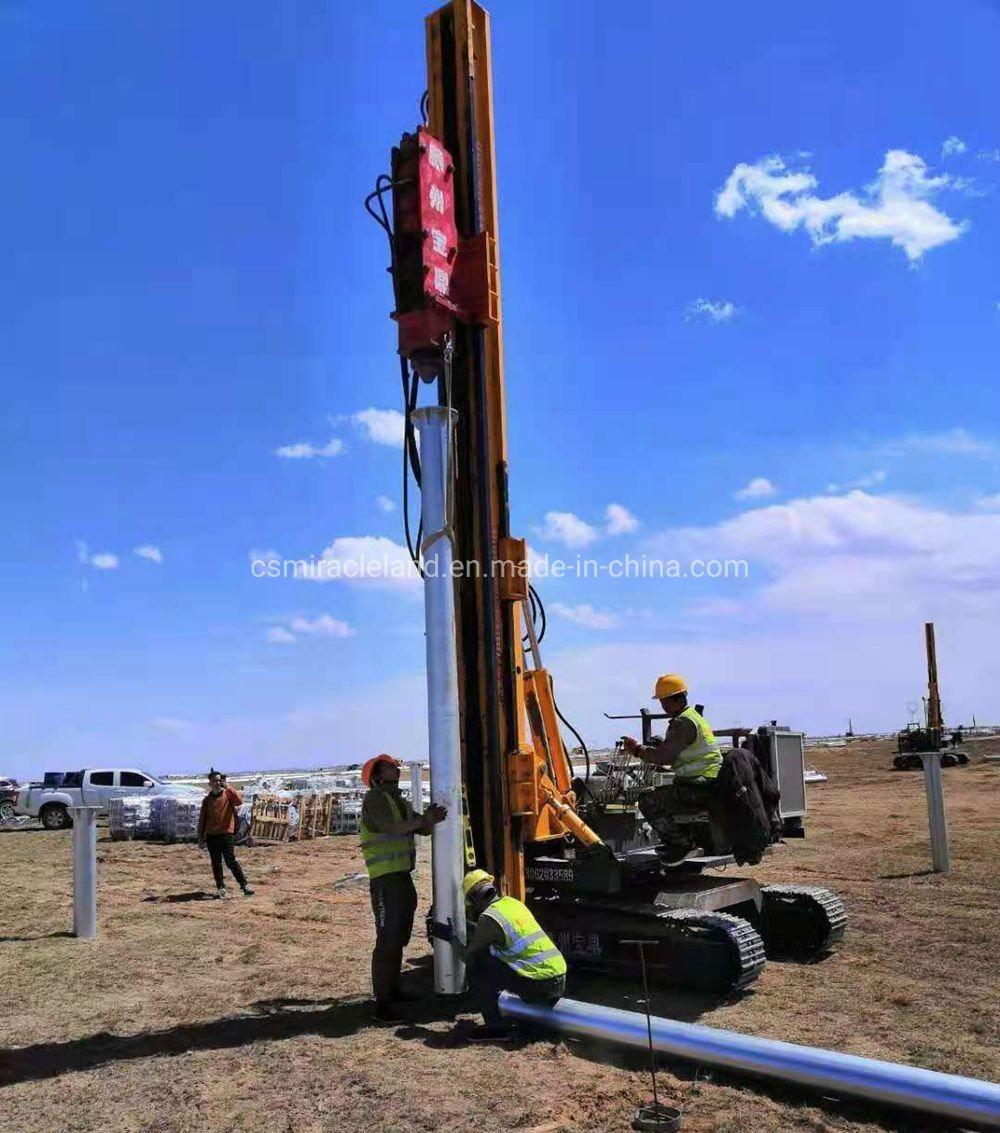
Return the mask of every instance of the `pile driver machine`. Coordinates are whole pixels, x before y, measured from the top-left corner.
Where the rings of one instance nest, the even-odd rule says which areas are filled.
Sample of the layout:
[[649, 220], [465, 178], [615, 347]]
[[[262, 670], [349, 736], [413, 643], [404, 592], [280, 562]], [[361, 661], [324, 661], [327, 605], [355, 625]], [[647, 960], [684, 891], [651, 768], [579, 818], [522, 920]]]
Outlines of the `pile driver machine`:
[[[669, 863], [652, 840], [635, 837], [641, 820], [631, 799], [616, 807], [588, 792], [587, 775], [576, 782], [559, 723], [574, 731], [559, 710], [551, 675], [543, 665], [544, 610], [529, 577], [525, 542], [510, 532], [501, 297], [489, 15], [472, 0], [452, 0], [426, 20], [427, 89], [421, 101], [422, 123], [392, 150], [390, 173], [381, 175], [364, 205], [388, 236], [405, 421], [403, 510], [407, 544], [425, 582], [432, 799], [449, 807], [449, 818], [434, 831], [434, 918], [465, 927], [460, 877], [473, 862], [493, 873], [499, 891], [530, 902], [536, 915], [572, 962], [630, 973], [636, 960], [624, 941], [645, 938], [648, 969], [661, 980], [726, 992], [745, 987], [758, 978], [768, 950], [823, 951], [844, 932], [844, 906], [831, 892], [815, 887], [769, 886], [708, 872], [733, 860], [716, 849]], [[435, 979], [438, 992], [461, 991], [462, 974], [448, 944], [435, 940]], [[414, 534], [409, 517], [410, 479], [421, 489], [421, 521]]]
[[[912, 723], [897, 733], [897, 754], [893, 761], [894, 768], [898, 770], [920, 770], [923, 766], [922, 753], [938, 752], [942, 768], [969, 764], [968, 755], [952, 743], [952, 750], [946, 750], [945, 726], [939, 687], [934, 623], [928, 622], [925, 626], [925, 641], [927, 668], [926, 722], [924, 728]], [[960, 730], [954, 735], [961, 736]]]

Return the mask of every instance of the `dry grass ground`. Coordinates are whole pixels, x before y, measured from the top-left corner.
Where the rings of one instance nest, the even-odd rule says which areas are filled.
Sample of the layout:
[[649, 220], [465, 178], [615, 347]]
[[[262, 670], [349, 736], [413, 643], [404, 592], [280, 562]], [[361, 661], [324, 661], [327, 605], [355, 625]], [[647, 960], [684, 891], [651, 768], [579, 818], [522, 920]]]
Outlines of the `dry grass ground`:
[[[298, 1133], [424, 1130], [621, 1131], [648, 1089], [639, 1064], [613, 1052], [542, 1040], [511, 1048], [461, 1046], [451, 1037], [451, 1021], [418, 1010], [411, 1025], [380, 1030], [366, 1020], [370, 913], [355, 838], [333, 838], [306, 844], [244, 851], [241, 857], [258, 890], [254, 899], [200, 900], [211, 889], [207, 861], [194, 847], [100, 842], [100, 940], [89, 944], [67, 937], [70, 903], [69, 834], [13, 830], [0, 835], [0, 979], [6, 1011], [0, 1050], [0, 1129], [11, 1132], [45, 1130]], [[848, 936], [836, 954], [813, 966], [771, 962], [752, 994], [724, 1005], [660, 991], [657, 1013], [990, 1079], [1000, 1074], [997, 1033], [1000, 766], [980, 763], [944, 772], [955, 868], [947, 879], [929, 874], [922, 776], [890, 771], [889, 745], [882, 743], [813, 753], [830, 782], [810, 789], [809, 838], [778, 851], [757, 874], [762, 880], [825, 883], [843, 894], [851, 917]], [[662, 1093], [685, 1106], [687, 1133], [787, 1133], [802, 1131], [939, 1131], [941, 1123], [822, 1099], [674, 1065], [663, 1072]], [[426, 979], [427, 945], [416, 938], [409, 953], [414, 984]], [[578, 993], [597, 997], [622, 990], [594, 980]], [[426, 893], [426, 859], [419, 874]]]

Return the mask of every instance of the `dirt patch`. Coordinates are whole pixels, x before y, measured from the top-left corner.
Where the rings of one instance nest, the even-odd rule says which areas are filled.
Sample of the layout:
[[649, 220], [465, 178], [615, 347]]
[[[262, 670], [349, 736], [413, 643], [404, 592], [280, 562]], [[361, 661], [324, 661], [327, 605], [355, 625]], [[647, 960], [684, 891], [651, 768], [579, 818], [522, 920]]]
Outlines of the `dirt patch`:
[[[452, 1033], [453, 1021], [430, 1001], [403, 1027], [377, 1029], [366, 1017], [371, 917], [356, 838], [242, 851], [241, 858], [258, 895], [214, 902], [208, 860], [192, 846], [100, 842], [100, 939], [90, 944], [66, 937], [70, 916], [70, 838], [64, 833], [13, 830], [0, 839], [0, 975], [7, 1011], [0, 1055], [0, 1127], [13, 1133], [40, 1129], [148, 1133], [447, 1131], [623, 1131], [649, 1090], [639, 1060], [582, 1044], [536, 1040], [512, 1048], [463, 1046]], [[755, 874], [762, 880], [825, 883], [845, 897], [851, 919], [847, 939], [832, 956], [811, 966], [771, 962], [752, 993], [728, 1004], [663, 990], [655, 994], [658, 1014], [980, 1077], [999, 1077], [997, 933], [1000, 878], [1000, 765], [974, 764], [944, 771], [953, 863], [949, 878], [930, 875], [922, 775], [892, 771], [888, 742], [809, 752], [830, 781], [809, 788], [808, 838], [779, 849]], [[663, 1070], [664, 1099], [685, 1105], [687, 1133], [938, 1131], [941, 1124], [811, 1097], [676, 1064]], [[574, 989], [579, 996], [631, 1004], [636, 988], [594, 979]], [[427, 987], [429, 949], [418, 937], [409, 950], [407, 978], [414, 989]], [[428, 862], [424, 850], [417, 876], [426, 905]], [[1000, 741], [968, 745], [973, 753], [1000, 752]]]

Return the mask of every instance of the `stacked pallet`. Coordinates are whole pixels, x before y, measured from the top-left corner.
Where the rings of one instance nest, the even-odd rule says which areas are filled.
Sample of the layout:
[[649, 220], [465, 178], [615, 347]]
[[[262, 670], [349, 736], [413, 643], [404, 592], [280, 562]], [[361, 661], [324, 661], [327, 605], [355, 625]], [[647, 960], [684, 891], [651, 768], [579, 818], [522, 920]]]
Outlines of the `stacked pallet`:
[[251, 815], [250, 835], [255, 842], [285, 842], [289, 840], [293, 824], [290, 814], [293, 804], [291, 798], [279, 798], [268, 795], [257, 795], [254, 800]]
[[318, 837], [328, 836], [331, 832], [336, 796], [328, 792], [315, 792], [311, 794], [301, 794], [297, 796], [296, 803], [299, 816], [298, 836], [301, 841]]
[[360, 827], [361, 793], [357, 792], [346, 792], [342, 790], [316, 791], [305, 793], [257, 794], [252, 802], [250, 835], [256, 842], [285, 842], [298, 839], [303, 841], [335, 834], [357, 834]]

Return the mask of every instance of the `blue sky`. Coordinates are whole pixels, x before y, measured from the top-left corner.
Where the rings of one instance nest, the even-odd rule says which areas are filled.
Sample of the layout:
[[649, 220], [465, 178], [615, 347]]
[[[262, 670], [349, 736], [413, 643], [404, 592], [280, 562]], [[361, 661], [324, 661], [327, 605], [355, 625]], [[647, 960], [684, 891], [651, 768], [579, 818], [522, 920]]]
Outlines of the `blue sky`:
[[[1000, 614], [1000, 279], [996, 268], [1000, 233], [1000, 4], [908, 4], [634, 5], [612, 24], [605, 4], [497, 2], [493, 18], [513, 523], [538, 553], [746, 559], [748, 580], [543, 580], [551, 617], [546, 655], [565, 709], [595, 743], [614, 737], [600, 711], [635, 711], [658, 671], [684, 671], [718, 724], [779, 718], [814, 731], [898, 727], [923, 688], [922, 620], [937, 620], [945, 711], [954, 719], [1000, 719], [1000, 667], [990, 633]], [[384, 238], [360, 205], [401, 131], [414, 127], [423, 80], [422, 3], [12, 4], [0, 9], [0, 97], [3, 103], [2, 464], [6, 503], [2, 682], [6, 774], [119, 759], [159, 770], [338, 763], [387, 747], [407, 756], [424, 753], [422, 608], [414, 587], [252, 578], [250, 551], [348, 558], [373, 538], [400, 544], [398, 379]]]

